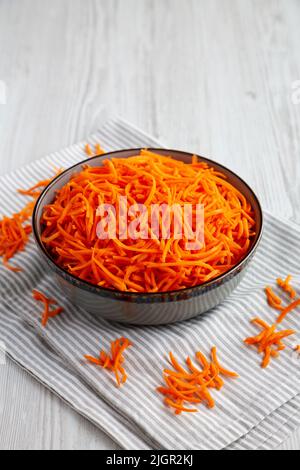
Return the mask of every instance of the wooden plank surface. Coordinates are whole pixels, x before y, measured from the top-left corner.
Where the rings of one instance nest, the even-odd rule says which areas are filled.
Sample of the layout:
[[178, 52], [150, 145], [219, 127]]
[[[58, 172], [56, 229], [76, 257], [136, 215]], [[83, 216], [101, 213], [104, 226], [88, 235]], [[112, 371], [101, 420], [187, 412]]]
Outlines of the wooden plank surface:
[[[0, 175], [52, 151], [81, 139], [96, 129], [104, 106], [156, 136], [165, 144], [209, 156], [235, 170], [253, 186], [261, 198], [264, 208], [300, 223], [300, 159], [299, 155], [300, 115], [300, 28], [300, 2], [296, 0], [50, 0], [0, 0]], [[115, 448], [114, 443], [75, 413], [11, 362], [0, 366], [0, 448]], [[296, 433], [281, 448], [300, 449], [300, 433]]]

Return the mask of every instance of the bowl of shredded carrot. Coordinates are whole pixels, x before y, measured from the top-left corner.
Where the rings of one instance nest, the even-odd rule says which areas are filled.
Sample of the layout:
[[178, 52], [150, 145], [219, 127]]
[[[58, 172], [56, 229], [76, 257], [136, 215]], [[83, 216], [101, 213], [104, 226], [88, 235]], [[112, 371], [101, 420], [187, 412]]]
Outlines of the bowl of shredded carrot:
[[[211, 309], [224, 300], [239, 283], [258, 246], [262, 233], [263, 219], [260, 203], [251, 188], [233, 172], [211, 160], [184, 152], [160, 149], [131, 149], [113, 152], [90, 158], [59, 174], [38, 198], [33, 215], [33, 230], [36, 241], [45, 261], [56, 276], [59, 284], [69, 298], [80, 307], [110, 320], [138, 324], [164, 324], [187, 319]], [[98, 228], [103, 214], [99, 214], [99, 205], [113, 207], [120, 212], [120, 199], [126, 200], [126, 207], [144, 207], [144, 217], [153, 206], [184, 207], [187, 203], [194, 208], [197, 204], [203, 206], [203, 238], [201, 246], [189, 248], [186, 242], [186, 232], [182, 238], [175, 237], [175, 223], [169, 225], [168, 236], [153, 236], [149, 227], [135, 239], [124, 237], [124, 228], [119, 218], [110, 237], [99, 238]], [[161, 234], [165, 221], [160, 219]]]

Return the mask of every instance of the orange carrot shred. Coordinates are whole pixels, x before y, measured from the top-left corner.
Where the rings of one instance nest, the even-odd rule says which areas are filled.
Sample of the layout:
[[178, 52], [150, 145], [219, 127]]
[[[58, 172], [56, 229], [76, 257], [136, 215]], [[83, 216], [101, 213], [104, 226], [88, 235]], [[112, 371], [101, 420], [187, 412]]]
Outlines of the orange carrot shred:
[[283, 339], [296, 333], [294, 330], [287, 330], [276, 332], [277, 324], [269, 326], [266, 322], [258, 318], [254, 318], [251, 322], [261, 327], [263, 330], [260, 334], [254, 337], [245, 338], [244, 343], [250, 346], [256, 346], [258, 353], [259, 353], [264, 355], [263, 360], [261, 365], [263, 369], [264, 368], [268, 367], [270, 363], [272, 357], [274, 358], [278, 357], [280, 351], [286, 348], [282, 342]]
[[124, 358], [123, 354], [126, 349], [133, 344], [126, 338], [122, 337], [111, 342], [110, 355], [103, 350], [101, 350], [98, 358], [93, 357], [89, 355], [84, 356], [87, 361], [93, 364], [98, 365], [103, 368], [112, 371], [115, 375], [118, 388], [127, 381], [127, 376], [124, 369], [121, 364], [124, 362]]
[[[277, 296], [274, 292], [271, 287], [267, 286], [265, 290], [267, 297], [268, 302], [271, 307], [276, 309], [281, 312], [277, 320], [278, 324], [282, 322], [288, 314], [299, 306], [300, 306], [300, 299], [295, 300], [285, 307], [282, 304], [282, 299]], [[285, 280], [283, 280], [280, 278], [277, 279], [277, 283], [279, 287], [283, 290], [288, 293], [291, 299], [295, 299], [296, 295], [296, 292], [290, 283], [292, 278], [289, 274]]]
[[213, 347], [212, 350], [212, 354], [213, 362], [217, 367], [220, 373], [224, 376], [232, 377], [234, 378], [238, 378], [239, 376], [237, 373], [233, 372], [230, 371], [224, 368], [219, 364], [217, 356], [217, 352], [216, 347]]
[[193, 409], [185, 408], [181, 405], [174, 402], [168, 398], [165, 398], [165, 403], [170, 406], [181, 411], [186, 412], [198, 412], [198, 410], [197, 409]]
[[[18, 192], [19, 193], [26, 196], [30, 196], [34, 198], [36, 198], [40, 195], [42, 190], [46, 187], [52, 182], [53, 178], [50, 178], [40, 181], [30, 188], [25, 190], [23, 189], [19, 189]], [[56, 176], [61, 173], [61, 170], [57, 170]]]
[[36, 200], [45, 186], [47, 186], [53, 179], [47, 179], [39, 182], [31, 188], [24, 190], [17, 190], [20, 194], [32, 197], [33, 201], [28, 202], [23, 209], [9, 217], [3, 217], [0, 221], [0, 256], [5, 267], [11, 271], [16, 272], [22, 271], [23, 270], [19, 267], [12, 266], [9, 262], [15, 255], [23, 251], [29, 241], [29, 237], [32, 232], [31, 225], [25, 223], [31, 218]]
[[85, 153], [90, 157], [92, 157], [105, 154], [105, 152], [102, 148], [99, 143], [96, 143], [95, 146], [95, 152], [93, 152], [93, 151], [90, 144], [87, 143], [85, 146]]
[[277, 279], [277, 283], [283, 290], [289, 294], [291, 299], [294, 300], [297, 294], [295, 290], [291, 285], [290, 283], [292, 279], [292, 276], [290, 275], [289, 274], [285, 280], [283, 280], [280, 278]]
[[29, 240], [29, 236], [32, 231], [31, 225], [24, 225], [24, 217], [19, 214], [15, 214], [11, 217], [4, 217], [0, 222], [0, 256], [2, 257], [3, 263], [10, 271], [18, 272], [22, 270], [18, 267], [14, 267], [9, 264], [9, 260], [15, 256], [18, 253], [24, 250]]
[[275, 294], [271, 287], [267, 286], [265, 289], [265, 290], [267, 297], [268, 302], [271, 307], [276, 309], [279, 310], [283, 310], [282, 304], [282, 300]]
[[63, 312], [63, 308], [59, 307], [52, 310], [50, 308], [51, 305], [54, 305], [58, 303], [53, 299], [46, 297], [43, 293], [36, 290], [33, 290], [32, 294], [34, 299], [39, 302], [42, 302], [44, 305], [44, 310], [42, 314], [42, 318], [41, 322], [44, 327], [47, 325], [49, 318], [53, 318]]
[[277, 320], [277, 323], [281, 323], [289, 313], [296, 309], [296, 308], [300, 306], [300, 299], [297, 299], [288, 306], [282, 310], [282, 311]]
[[87, 155], [91, 157], [92, 156], [94, 155], [90, 145], [87, 143], [85, 146], [85, 151]]
[[180, 414], [183, 412], [196, 412], [199, 410], [192, 408], [187, 408], [184, 404], [198, 404], [205, 403], [209, 409], [215, 407], [215, 402], [208, 389], [210, 388], [220, 390], [224, 386], [224, 382], [221, 378], [219, 374], [233, 378], [239, 377], [236, 373], [228, 371], [221, 366], [218, 361], [216, 347], [211, 349], [211, 362], [209, 362], [201, 352], [196, 352], [195, 356], [201, 364], [202, 370], [194, 365], [190, 357], [186, 358], [187, 369], [180, 365], [174, 355], [170, 353], [170, 361], [174, 369], [164, 369], [163, 376], [166, 386], [156, 388], [158, 392], [165, 396], [164, 403], [172, 408], [176, 409], [175, 414]]
[[96, 143], [95, 146], [95, 151], [96, 155], [100, 155], [105, 154], [105, 152], [102, 148], [99, 143]]
[[89, 355], [86, 355], [84, 356], [86, 360], [92, 363], [97, 365], [102, 366], [103, 362], [98, 358], [93, 357]]

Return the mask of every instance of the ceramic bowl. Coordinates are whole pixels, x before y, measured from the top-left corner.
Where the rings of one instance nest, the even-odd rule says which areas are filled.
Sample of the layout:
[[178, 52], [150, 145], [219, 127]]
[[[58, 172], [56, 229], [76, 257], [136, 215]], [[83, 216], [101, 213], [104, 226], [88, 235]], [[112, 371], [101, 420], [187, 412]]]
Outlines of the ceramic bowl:
[[[91, 158], [75, 165], [62, 173], [52, 181], [50, 185], [43, 191], [36, 204], [33, 216], [33, 230], [36, 242], [43, 259], [48, 265], [65, 295], [74, 304], [96, 315], [111, 321], [144, 325], [153, 325], [166, 324], [186, 320], [208, 311], [224, 301], [240, 283], [257, 249], [261, 238], [263, 226], [263, 216], [259, 201], [252, 189], [237, 175], [223, 166], [209, 159], [202, 157], [198, 157], [227, 176], [227, 180], [232, 184], [243, 194], [253, 207], [256, 224], [256, 234], [249, 250], [243, 259], [229, 271], [210, 281], [192, 288], [160, 293], [136, 293], [113, 290], [93, 285], [74, 276], [62, 268], [54, 262], [41, 240], [41, 217], [45, 206], [53, 202], [56, 192], [68, 183], [73, 174], [80, 172], [84, 163], [96, 167], [101, 165], [103, 158], [126, 158], [134, 155], [138, 155], [141, 149], [129, 149], [109, 153]], [[187, 162], [191, 162], [192, 154], [176, 150], [160, 149], [149, 149], [160, 154], [171, 156], [175, 159]]]

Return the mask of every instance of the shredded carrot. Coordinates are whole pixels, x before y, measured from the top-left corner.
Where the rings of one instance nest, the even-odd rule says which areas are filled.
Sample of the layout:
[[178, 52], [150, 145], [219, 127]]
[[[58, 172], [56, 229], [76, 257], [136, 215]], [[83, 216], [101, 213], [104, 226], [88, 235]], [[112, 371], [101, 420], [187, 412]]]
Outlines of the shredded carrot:
[[263, 360], [261, 365], [263, 369], [264, 368], [268, 367], [270, 363], [272, 357], [276, 358], [279, 354], [279, 352], [286, 348], [282, 341], [283, 339], [295, 334], [295, 330], [287, 330], [276, 332], [277, 324], [272, 325], [270, 326], [259, 318], [254, 318], [251, 322], [259, 326], [264, 330], [256, 336], [245, 339], [244, 343], [250, 346], [255, 346], [260, 354], [264, 354]]
[[213, 363], [217, 366], [217, 370], [218, 368], [220, 374], [224, 376], [236, 378], [238, 377], [238, 374], [234, 372], [228, 370], [223, 367], [219, 364], [217, 356], [217, 352], [216, 347], [213, 347], [212, 350], [212, 355]]
[[[271, 287], [267, 286], [265, 290], [267, 296], [267, 300], [270, 306], [275, 309], [279, 310], [281, 312], [277, 320], [277, 323], [281, 323], [290, 312], [297, 308], [300, 304], [300, 299], [297, 299], [285, 307], [282, 304], [282, 299], [276, 295]], [[288, 293], [291, 299], [295, 299], [297, 294], [294, 288], [290, 284], [292, 278], [290, 275], [284, 280], [278, 278], [277, 281], [278, 286]]]
[[96, 143], [95, 146], [95, 151], [96, 155], [101, 155], [105, 154], [105, 152], [102, 148], [99, 143]]
[[187, 357], [186, 362], [187, 369], [180, 365], [174, 355], [170, 352], [169, 356], [171, 364], [175, 370], [165, 369], [163, 372], [163, 376], [166, 386], [160, 386], [156, 390], [166, 397], [164, 403], [168, 406], [175, 409], [175, 414], [179, 414], [183, 412], [197, 412], [199, 409], [191, 408], [187, 408], [185, 404], [199, 404], [204, 403], [209, 408], [215, 407], [215, 402], [211, 394], [208, 389], [215, 389], [219, 390], [224, 387], [224, 382], [220, 376], [221, 374], [225, 377], [237, 378], [238, 374], [227, 370], [220, 365], [217, 356], [217, 351], [215, 347], [211, 349], [211, 361], [210, 363], [201, 352], [196, 352], [195, 357], [198, 362], [197, 365], [193, 363], [190, 357]]
[[88, 144], [86, 144], [85, 147], [85, 151], [88, 156], [93, 156], [94, 154], [92, 150], [90, 145]]
[[288, 276], [285, 281], [280, 278], [277, 279], [277, 283], [283, 290], [289, 294], [291, 299], [294, 300], [297, 294], [295, 290], [291, 285], [290, 283], [292, 279], [292, 277], [293, 276], [289, 275]]
[[[52, 182], [53, 178], [48, 178], [50, 179], [47, 179], [40, 181], [36, 184], [30, 188], [26, 190], [20, 189], [17, 191], [21, 194], [26, 196], [30, 196], [34, 198], [36, 198], [41, 194], [42, 190], [46, 187]], [[58, 170], [56, 176], [61, 173], [61, 170]]]
[[3, 217], [0, 221], [0, 256], [2, 259], [4, 266], [8, 269], [14, 272], [19, 272], [23, 270], [19, 267], [11, 266], [8, 261], [18, 253], [24, 250], [29, 240], [29, 237], [32, 232], [31, 224], [26, 224], [31, 217], [33, 212], [36, 200], [45, 186], [46, 186], [51, 182], [53, 178], [50, 179], [44, 180], [39, 182], [31, 188], [24, 190], [18, 190], [19, 193], [23, 195], [32, 197], [33, 201], [28, 202], [23, 209], [9, 217]]
[[297, 345], [295, 348], [295, 352], [299, 353], [300, 355], [300, 345]]
[[86, 360], [96, 365], [114, 372], [116, 379], [118, 387], [125, 383], [127, 379], [127, 376], [124, 369], [122, 365], [124, 361], [123, 352], [129, 347], [133, 344], [126, 338], [122, 337], [111, 342], [111, 350], [110, 354], [109, 354], [102, 350], [100, 353], [98, 358], [93, 357], [89, 355], [84, 356]]
[[10, 270], [18, 273], [21, 269], [17, 267], [14, 267], [9, 264], [9, 260], [14, 257], [18, 253], [23, 251], [29, 239], [29, 235], [31, 234], [32, 230], [31, 225], [24, 224], [24, 218], [19, 214], [15, 214], [11, 217], [4, 217], [0, 222], [0, 255], [2, 258], [3, 264]]
[[46, 297], [43, 293], [36, 290], [35, 291], [34, 289], [32, 294], [34, 299], [44, 304], [44, 310], [42, 314], [42, 318], [41, 322], [44, 327], [47, 325], [49, 318], [53, 318], [63, 312], [63, 308], [59, 307], [55, 308], [51, 310], [51, 306], [53, 305], [57, 305], [57, 302], [53, 299]]
[[282, 304], [282, 300], [275, 294], [271, 287], [267, 286], [265, 289], [265, 290], [267, 297], [268, 302], [271, 307], [281, 311], [282, 310], [283, 310]]
[[[242, 259], [250, 248], [255, 231], [254, 213], [248, 201], [238, 190], [227, 181], [226, 177], [200, 160], [194, 159], [190, 165], [143, 149], [139, 155], [123, 159], [114, 158], [103, 161], [103, 165], [98, 167], [85, 166], [82, 171], [72, 177], [65, 187], [58, 191], [54, 201], [45, 208], [41, 221], [42, 227], [42, 240], [46, 248], [56, 263], [79, 278], [102, 287], [132, 292], [163, 292], [193, 287], [211, 280], [228, 271]], [[127, 197], [128, 206], [145, 205], [150, 216], [152, 204], [159, 206], [176, 204], [182, 207], [187, 203], [194, 207], [198, 204], [203, 204], [205, 212], [204, 245], [198, 249], [191, 250], [186, 246], [187, 234], [181, 239], [176, 239], [172, 222], [170, 236], [167, 241], [162, 233], [164, 221], [160, 221], [160, 234], [157, 239], [149, 227], [148, 238], [142, 236], [135, 240], [121, 236], [124, 229], [121, 223], [117, 224], [115, 236], [102, 240], [97, 235], [97, 228], [100, 218], [97, 211], [100, 204], [112, 204], [117, 211], [120, 203], [120, 196]], [[188, 223], [185, 228], [190, 233]], [[129, 224], [133, 219], [129, 215]]]
[[87, 143], [85, 146], [85, 153], [90, 157], [92, 157], [105, 154], [105, 152], [102, 148], [99, 143], [96, 143], [95, 146], [95, 151], [93, 151], [90, 145], [90, 144]]
[[[25, 208], [25, 213], [29, 219], [31, 217], [35, 203], [35, 202], [41, 194], [42, 192], [53, 180], [55, 178], [62, 173], [63, 170], [61, 168], [57, 168], [56, 170], [55, 168], [55, 175], [52, 177], [39, 181], [34, 185], [31, 187], [27, 189], [20, 189], [19, 188], [18, 193], [23, 195], [25, 196], [29, 196], [33, 198], [33, 202], [28, 203], [26, 207]], [[22, 212], [20, 213], [24, 213], [24, 208]]]
[[282, 311], [277, 320], [277, 323], [281, 323], [285, 318], [288, 314], [289, 313], [295, 309], [300, 306], [300, 299], [297, 299], [285, 308]]
[[183, 412], [199, 412], [197, 411], [199, 410], [195, 409], [184, 408], [181, 404], [173, 402], [171, 399], [167, 398], [165, 398], [165, 404], [171, 407], [175, 408], [175, 409], [180, 411], [180, 413]]

